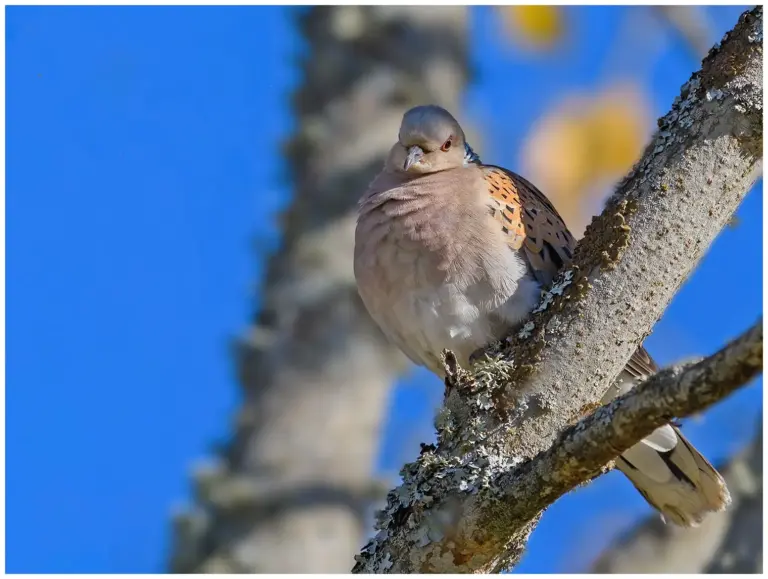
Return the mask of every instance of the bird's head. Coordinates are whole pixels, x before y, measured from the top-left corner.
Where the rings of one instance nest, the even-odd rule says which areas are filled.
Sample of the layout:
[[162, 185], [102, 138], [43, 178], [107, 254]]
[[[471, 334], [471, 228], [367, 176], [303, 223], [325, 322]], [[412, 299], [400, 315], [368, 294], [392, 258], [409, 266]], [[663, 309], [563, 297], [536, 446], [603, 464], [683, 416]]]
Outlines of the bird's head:
[[464, 132], [454, 117], [447, 110], [435, 105], [416, 106], [406, 112], [402, 121], [397, 142], [392, 148], [387, 162], [389, 167], [394, 171], [416, 175], [426, 174], [461, 167], [466, 164], [467, 151], [472, 151], [466, 146]]

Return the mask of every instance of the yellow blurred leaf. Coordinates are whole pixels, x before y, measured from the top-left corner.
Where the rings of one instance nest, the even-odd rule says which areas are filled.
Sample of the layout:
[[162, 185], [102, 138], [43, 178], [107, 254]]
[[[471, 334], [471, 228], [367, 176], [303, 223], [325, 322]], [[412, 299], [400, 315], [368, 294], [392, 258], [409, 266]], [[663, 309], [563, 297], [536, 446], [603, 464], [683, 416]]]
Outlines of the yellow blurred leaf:
[[591, 108], [587, 121], [590, 132], [594, 135], [596, 162], [594, 169], [598, 178], [602, 176], [609, 177], [615, 175], [619, 176], [627, 172], [640, 155], [644, 146], [649, 125], [647, 107], [638, 88], [628, 85], [611, 88], [597, 98]]
[[599, 212], [601, 203], [610, 186], [627, 172], [639, 157], [651, 127], [648, 109], [640, 89], [632, 85], [616, 85], [594, 95], [569, 95], [535, 124], [523, 148], [523, 171], [552, 201], [574, 234], [579, 237], [593, 215]]
[[563, 35], [563, 27], [562, 6], [527, 6], [515, 5], [513, 6], [500, 6], [500, 8], [510, 39], [526, 48], [543, 49], [551, 48]]

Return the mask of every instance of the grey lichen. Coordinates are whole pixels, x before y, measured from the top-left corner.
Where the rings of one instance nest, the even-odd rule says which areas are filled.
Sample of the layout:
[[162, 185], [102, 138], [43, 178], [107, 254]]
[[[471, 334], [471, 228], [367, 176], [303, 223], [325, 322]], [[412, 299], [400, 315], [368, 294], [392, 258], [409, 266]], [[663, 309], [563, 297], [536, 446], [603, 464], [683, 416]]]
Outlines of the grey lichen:
[[497, 403], [494, 398], [499, 376], [508, 373], [512, 367], [507, 361], [495, 356], [485, 356], [475, 362], [471, 381], [466, 372], [456, 366], [451, 353], [445, 352], [445, 366], [449, 371], [446, 401], [434, 420], [438, 438], [437, 446], [423, 445], [421, 454], [416, 461], [408, 464], [401, 470], [402, 483], [387, 495], [387, 506], [379, 513], [376, 528], [378, 532], [356, 559], [356, 572], [371, 572], [382, 569], [387, 551], [381, 547], [391, 539], [390, 531], [397, 529], [409, 529], [404, 538], [409, 544], [422, 549], [434, 542], [442, 541], [451, 528], [455, 528], [460, 512], [455, 509], [461, 495], [476, 495], [483, 492], [498, 496], [501, 491], [494, 484], [501, 474], [515, 467], [521, 460], [507, 454], [502, 442], [506, 437], [506, 427], [492, 410]]
[[414, 546], [423, 548], [433, 542], [440, 542], [455, 525], [458, 514], [446, 498], [462, 494], [476, 494], [483, 491], [499, 494], [499, 490], [492, 485], [501, 473], [507, 472], [518, 463], [509, 459], [491, 445], [484, 444], [486, 438], [475, 426], [469, 429], [474, 439], [469, 451], [455, 456], [442, 456], [432, 448], [426, 449], [416, 462], [407, 464], [401, 472], [403, 483], [388, 494], [386, 508], [379, 513], [376, 528], [378, 532], [357, 557], [356, 572], [371, 572], [392, 567], [389, 552], [380, 548], [390, 537], [390, 530], [406, 528], [410, 530], [406, 539]]
[[725, 95], [722, 90], [718, 89], [714, 89], [706, 91], [706, 97], [707, 101], [718, 100], [722, 100]]
[[[565, 288], [571, 285], [574, 275], [574, 269], [568, 269], [560, 273], [551, 288], [542, 292], [542, 297], [539, 303], [532, 313], [537, 313], [545, 311], [552, 302], [556, 296], [563, 295]], [[533, 329], [533, 325], [527, 329], [527, 335], [530, 335], [530, 331]], [[527, 323], [523, 329], [525, 330], [528, 325]], [[527, 322], [531, 324], [533, 322]]]
[[[532, 335], [532, 331], [535, 327], [534, 322], [528, 320], [517, 334], [520, 339], [526, 339]], [[541, 305], [539, 306], [540, 310], [536, 309], [539, 311], [543, 311], [548, 306], [552, 299], [550, 292], [546, 292], [546, 296], [548, 299], [542, 301]]]

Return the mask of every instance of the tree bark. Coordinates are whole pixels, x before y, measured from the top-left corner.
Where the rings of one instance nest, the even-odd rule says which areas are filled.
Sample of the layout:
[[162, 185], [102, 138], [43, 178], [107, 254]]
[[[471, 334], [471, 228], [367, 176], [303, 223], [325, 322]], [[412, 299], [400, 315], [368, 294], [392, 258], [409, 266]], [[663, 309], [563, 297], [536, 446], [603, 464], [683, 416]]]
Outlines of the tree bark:
[[171, 566], [174, 572], [347, 572], [363, 539], [367, 511], [377, 486], [373, 471], [390, 386], [405, 366], [405, 359], [372, 324], [358, 297], [352, 269], [354, 206], [395, 140], [403, 110], [418, 103], [439, 102], [455, 110], [467, 78], [466, 7], [313, 7], [298, 12], [297, 23], [306, 44], [301, 62], [303, 81], [292, 100], [298, 127], [285, 152], [296, 194], [282, 218], [282, 247], [268, 262], [260, 307], [246, 338], [237, 345], [237, 364], [244, 397], [232, 441], [218, 464], [196, 474], [196, 509], [177, 517]]
[[[594, 408], [756, 180], [762, 168], [762, 7], [743, 14], [737, 25], [705, 59], [701, 69], [684, 86], [642, 158], [608, 202], [605, 210], [588, 228], [574, 258], [574, 265], [562, 272], [524, 327], [477, 359], [470, 373], [456, 366], [451, 353], [446, 354], [446, 401], [436, 420], [438, 446], [425, 448], [417, 461], [404, 467], [403, 484], [389, 494], [387, 508], [379, 514], [378, 533], [357, 558], [356, 572], [490, 572], [516, 564], [543, 509], [559, 496], [563, 479], [585, 481], [594, 474], [578, 468], [581, 455], [562, 465], [581, 472], [576, 478], [561, 470], [537, 479], [534, 456], [546, 457], [556, 440], [580, 416]], [[648, 414], [638, 436], [652, 431], [659, 418]], [[617, 445], [608, 451], [600, 449], [606, 462], [624, 449]], [[752, 351], [747, 365], [755, 365]], [[595, 446], [609, 442], [596, 438]]]
[[592, 569], [592, 573], [762, 573], [762, 539], [763, 535], [762, 512], [763, 451], [762, 420], [759, 420], [755, 441], [719, 469], [727, 483], [733, 502], [728, 510], [710, 515], [698, 528], [686, 529], [664, 524], [658, 516], [651, 517], [613, 545], [597, 560]]

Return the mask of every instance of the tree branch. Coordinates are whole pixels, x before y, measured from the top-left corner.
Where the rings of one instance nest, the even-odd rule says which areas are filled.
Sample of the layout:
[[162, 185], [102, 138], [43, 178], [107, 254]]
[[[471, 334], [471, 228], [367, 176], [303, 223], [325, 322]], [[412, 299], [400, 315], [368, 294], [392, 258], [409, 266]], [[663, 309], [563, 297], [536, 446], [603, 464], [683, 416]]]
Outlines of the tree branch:
[[[595, 474], [605, 463], [678, 412], [715, 401], [737, 382], [754, 373], [755, 349], [743, 358], [730, 358], [731, 347], [713, 358], [731, 362], [697, 365], [684, 371], [670, 370], [561, 435], [579, 418], [593, 409], [756, 180], [762, 165], [762, 7], [743, 14], [734, 30], [706, 56], [701, 69], [685, 85], [638, 165], [617, 189], [601, 216], [593, 220], [575, 254], [573, 267], [562, 272], [522, 330], [488, 350], [469, 372], [457, 366], [451, 353], [446, 353], [446, 400], [436, 420], [438, 445], [425, 447], [417, 461], [403, 467], [403, 484], [389, 494], [387, 507], [379, 514], [378, 533], [359, 554], [354, 572], [492, 572], [516, 563], [543, 509], [564, 492]], [[758, 336], [750, 332], [741, 346], [751, 348]]]

